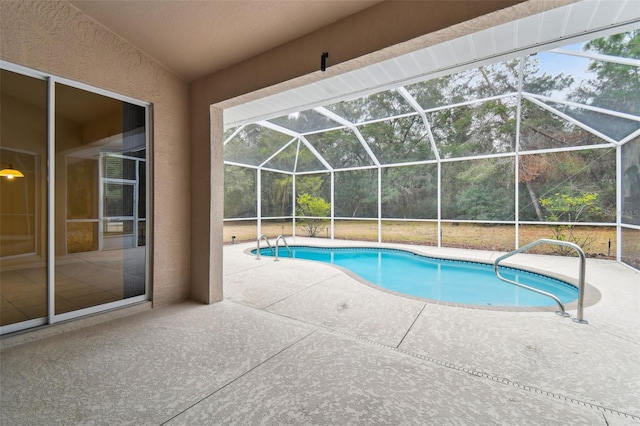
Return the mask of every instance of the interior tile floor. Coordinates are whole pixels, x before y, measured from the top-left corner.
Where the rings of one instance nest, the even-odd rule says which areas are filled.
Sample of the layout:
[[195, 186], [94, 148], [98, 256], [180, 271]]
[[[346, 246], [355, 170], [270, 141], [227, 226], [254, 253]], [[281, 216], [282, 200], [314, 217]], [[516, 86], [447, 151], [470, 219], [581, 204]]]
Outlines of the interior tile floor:
[[[59, 314], [123, 299], [125, 286], [139, 289], [137, 294], [144, 294], [145, 256], [145, 246], [121, 250], [112, 250], [77, 253], [58, 257], [56, 261], [55, 276], [55, 313]], [[0, 326], [48, 316], [47, 296], [47, 269], [45, 263], [39, 262], [35, 265], [26, 264], [6, 267], [0, 273]]]
[[[599, 301], [584, 310], [588, 324], [579, 324], [548, 312], [517, 312], [454, 307], [393, 295], [364, 284], [334, 267], [307, 261], [263, 257], [260, 261], [247, 253], [255, 244], [237, 244], [224, 247], [224, 301], [213, 305], [187, 303], [148, 311], [21, 344], [5, 344], [0, 356], [0, 424], [17, 425], [129, 424], [134, 425], [414, 425], [640, 425], [640, 274], [615, 262], [588, 259], [586, 280], [602, 294]], [[518, 254], [509, 264], [532, 267], [571, 277], [577, 276], [578, 259]], [[457, 256], [490, 262], [501, 253], [409, 246], [412, 250], [440, 256]], [[362, 243], [297, 238], [296, 244], [358, 245]]]

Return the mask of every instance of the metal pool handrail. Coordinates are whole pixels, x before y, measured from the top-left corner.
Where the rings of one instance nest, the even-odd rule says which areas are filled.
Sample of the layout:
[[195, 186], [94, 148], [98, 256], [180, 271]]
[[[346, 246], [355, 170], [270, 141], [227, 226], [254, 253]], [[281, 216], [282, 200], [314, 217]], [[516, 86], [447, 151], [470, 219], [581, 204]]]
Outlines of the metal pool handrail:
[[289, 253], [290, 256], [291, 254], [291, 250], [288, 245], [286, 239], [284, 235], [280, 235], [276, 238], [275, 243], [275, 260], [273, 261], [279, 261], [278, 254], [278, 241], [282, 239]]
[[578, 281], [578, 298], [577, 317], [572, 321], [584, 324], [589, 323], [583, 317], [583, 306], [585, 281], [586, 259], [584, 252], [579, 245], [570, 242], [547, 239], [540, 239], [533, 242], [500, 257], [494, 263], [494, 270], [497, 277], [502, 280], [509, 283], [535, 292], [551, 298], [555, 300], [561, 310], [555, 313], [562, 316], [571, 316], [565, 310], [564, 305], [560, 299], [553, 294], [504, 278], [499, 272], [499, 263], [503, 260], [541, 244], [548, 244], [559, 245], [573, 248], [578, 254], [580, 258], [580, 263]]
[[256, 260], [259, 260], [260, 258], [260, 242], [263, 238], [266, 241], [269, 248], [272, 253], [273, 253], [273, 248], [270, 243], [268, 238], [265, 234], [261, 234], [257, 239], [257, 245], [256, 256]]

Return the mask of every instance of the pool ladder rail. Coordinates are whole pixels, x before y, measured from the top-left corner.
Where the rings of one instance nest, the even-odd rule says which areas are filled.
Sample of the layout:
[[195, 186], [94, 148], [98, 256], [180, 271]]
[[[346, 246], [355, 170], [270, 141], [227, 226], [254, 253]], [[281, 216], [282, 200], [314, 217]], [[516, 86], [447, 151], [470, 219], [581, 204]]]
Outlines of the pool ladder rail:
[[494, 270], [497, 277], [503, 281], [532, 291], [551, 298], [558, 304], [560, 311], [556, 311], [556, 314], [566, 317], [571, 316], [566, 311], [563, 302], [556, 296], [550, 293], [510, 280], [502, 276], [499, 271], [499, 263], [504, 260], [514, 255], [525, 251], [541, 244], [548, 244], [564, 246], [572, 248], [578, 253], [580, 260], [578, 283], [578, 297], [577, 316], [572, 321], [583, 324], [588, 324], [588, 321], [583, 319], [583, 310], [586, 264], [584, 251], [576, 244], [570, 242], [547, 239], [540, 239], [533, 242], [513, 251], [498, 258], [494, 263]]
[[261, 259], [260, 258], [260, 251], [261, 247], [260, 246], [261, 240], [265, 240], [269, 248], [271, 253], [273, 254], [274, 250], [270, 243], [269, 239], [268, 238], [265, 234], [261, 234], [257, 239], [256, 259], [257, 260]]
[[291, 250], [288, 245], [286, 239], [284, 235], [280, 235], [276, 238], [275, 245], [275, 260], [273, 261], [279, 261], [278, 254], [278, 248], [279, 248], [278, 243], [281, 239], [288, 251], [290, 257], [291, 255]]
[[[274, 248], [271, 244], [268, 238], [265, 234], [261, 234], [257, 240], [256, 260], [260, 260], [260, 244], [262, 240], [265, 240], [272, 254], [274, 253]], [[279, 261], [279, 251], [278, 253], [279, 245], [279, 241], [282, 240], [285, 246], [288, 251], [289, 255], [291, 255], [291, 250], [288, 244], [284, 235], [279, 235], [275, 241], [275, 261]]]

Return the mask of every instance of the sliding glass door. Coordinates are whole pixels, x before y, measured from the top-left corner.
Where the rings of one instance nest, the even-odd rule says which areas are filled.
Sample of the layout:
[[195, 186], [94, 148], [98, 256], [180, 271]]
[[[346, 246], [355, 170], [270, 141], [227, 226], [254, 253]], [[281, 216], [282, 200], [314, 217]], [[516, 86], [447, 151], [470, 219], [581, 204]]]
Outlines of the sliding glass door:
[[2, 133], [0, 156], [3, 169], [18, 170], [23, 176], [0, 176], [1, 193], [0, 259], [2, 314], [0, 329], [2, 334], [42, 324], [52, 323], [138, 302], [148, 300], [147, 199], [148, 106], [140, 102], [50, 76], [39, 79], [2, 69]]
[[48, 226], [46, 205], [48, 188], [46, 163], [47, 153], [47, 84], [45, 80], [27, 76], [5, 70], [0, 70], [0, 155], [0, 243], [0, 327], [21, 323], [28, 327], [43, 323], [48, 314], [47, 293], [47, 246]]

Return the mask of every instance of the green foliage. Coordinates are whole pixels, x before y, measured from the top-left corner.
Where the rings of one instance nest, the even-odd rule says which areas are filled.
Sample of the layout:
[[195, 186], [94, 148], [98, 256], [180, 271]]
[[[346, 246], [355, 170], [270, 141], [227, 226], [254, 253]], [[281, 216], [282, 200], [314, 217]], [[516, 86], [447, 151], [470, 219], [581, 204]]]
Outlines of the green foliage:
[[597, 203], [599, 194], [586, 192], [575, 196], [562, 193], [555, 193], [553, 196], [540, 199], [540, 203], [547, 213], [544, 218], [550, 222], [571, 222], [566, 225], [554, 224], [548, 225], [553, 233], [556, 240], [571, 242], [580, 245], [585, 251], [593, 243], [594, 239], [589, 237], [579, 238], [574, 235], [575, 222], [581, 221], [584, 216], [589, 216], [593, 218], [601, 215], [602, 210]]
[[[590, 79], [588, 84], [576, 91], [573, 98], [580, 102], [633, 114], [640, 114], [640, 69], [634, 66], [602, 61], [590, 61], [589, 71], [594, 72], [598, 78]], [[635, 59], [640, 59], [640, 30], [634, 30], [626, 33], [616, 34], [611, 36], [593, 40], [585, 45], [585, 50], [589, 50], [606, 55]]]
[[307, 139], [326, 161], [334, 168], [341, 168], [365, 166], [372, 165], [373, 162], [363, 147], [353, 131], [349, 129], [339, 129], [337, 130], [307, 135]]
[[365, 170], [347, 171], [337, 172], [335, 175], [335, 205], [334, 212], [337, 217], [355, 217], [372, 218], [377, 216], [377, 208], [378, 178], [376, 169], [367, 169]]
[[308, 236], [313, 237], [317, 236], [321, 229], [325, 226], [327, 219], [322, 219], [322, 217], [326, 217], [330, 215], [331, 207], [330, 203], [320, 197], [315, 197], [307, 193], [304, 193], [297, 197], [297, 215], [300, 217], [299, 222], [303, 225], [303, 229], [307, 232]]
[[603, 220], [611, 222], [616, 220], [604, 215], [604, 211], [611, 212], [615, 211], [616, 202], [615, 171], [616, 167], [615, 148], [608, 149], [585, 150], [529, 155], [521, 157], [520, 166], [520, 182], [527, 184], [521, 186], [520, 209], [520, 220], [547, 220], [547, 214], [540, 205], [540, 216], [533, 211], [534, 203], [531, 196], [526, 196], [527, 192], [535, 194], [535, 199], [538, 205], [541, 198], [551, 198], [555, 193], [570, 194], [594, 193], [598, 195], [597, 203], [602, 212], [596, 215], [585, 212], [581, 213], [580, 219], [593, 222]]
[[231, 218], [255, 217], [257, 215], [256, 210], [256, 170], [237, 166], [226, 165], [224, 167], [224, 218]]
[[301, 176], [296, 179], [296, 189], [298, 194], [312, 194], [318, 196], [323, 193], [323, 189], [326, 184], [327, 180], [330, 178], [330, 174], [319, 174], [315, 175], [307, 175]]
[[292, 139], [291, 137], [256, 124], [252, 124], [245, 127], [230, 141], [224, 146], [224, 160], [253, 165], [259, 165], [269, 158], [272, 154], [281, 148]]
[[262, 193], [262, 215], [265, 217], [275, 217], [290, 216], [292, 211], [292, 176], [279, 173], [262, 171], [261, 173], [262, 185], [261, 191]]
[[569, 222], [578, 222], [582, 216], [589, 214], [594, 216], [601, 214], [601, 209], [597, 204], [598, 194], [594, 193], [584, 193], [580, 195], [572, 196], [567, 194], [555, 193], [553, 196], [540, 199], [541, 205], [547, 210], [546, 220], [554, 222], [564, 221]]
[[493, 220], [513, 220], [513, 209], [515, 194], [513, 181], [514, 167], [513, 158], [499, 158], [447, 163], [443, 165], [443, 175], [442, 214], [444, 219]]
[[432, 219], [437, 218], [437, 166], [434, 164], [420, 165], [382, 169], [382, 217], [389, 218]]
[[411, 116], [382, 121], [361, 126], [359, 130], [380, 162], [384, 164], [389, 164], [433, 159], [434, 155], [429, 141], [427, 136], [427, 132], [422, 118], [416, 114]]
[[634, 59], [640, 59], [640, 29], [636, 29], [625, 33], [621, 33], [606, 37], [592, 40], [585, 45], [585, 50], [595, 50], [596, 52], [608, 55]]

